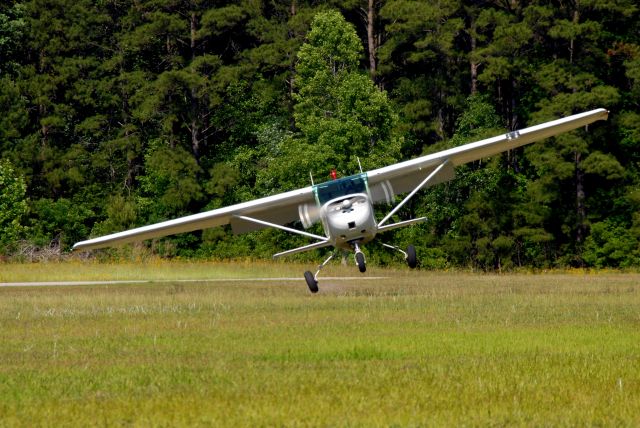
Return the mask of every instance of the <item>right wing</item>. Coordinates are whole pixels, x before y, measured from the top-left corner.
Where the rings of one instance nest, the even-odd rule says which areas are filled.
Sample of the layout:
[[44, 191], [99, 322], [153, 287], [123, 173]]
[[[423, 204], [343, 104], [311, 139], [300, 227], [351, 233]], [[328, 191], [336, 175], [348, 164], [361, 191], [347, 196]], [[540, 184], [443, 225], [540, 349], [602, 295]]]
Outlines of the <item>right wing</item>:
[[304, 188], [226, 207], [137, 228], [79, 242], [73, 246], [73, 250], [88, 250], [101, 248], [191, 231], [231, 224], [235, 233], [241, 233], [262, 228], [254, 223], [241, 220], [234, 216], [244, 216], [256, 218], [271, 223], [282, 225], [301, 219], [301, 210], [316, 205], [312, 187]]

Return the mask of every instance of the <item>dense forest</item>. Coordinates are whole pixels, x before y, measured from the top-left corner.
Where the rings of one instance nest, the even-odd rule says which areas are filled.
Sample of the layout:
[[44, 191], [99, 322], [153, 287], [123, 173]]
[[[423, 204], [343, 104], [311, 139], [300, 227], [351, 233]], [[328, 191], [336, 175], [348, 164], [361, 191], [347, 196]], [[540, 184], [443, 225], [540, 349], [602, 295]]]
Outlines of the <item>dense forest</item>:
[[[640, 12], [637, 0], [356, 0], [334, 1], [274, 0], [4, 0], [0, 8], [0, 257], [32, 257], [36, 252], [64, 253], [78, 240], [214, 208], [309, 185], [309, 172], [320, 182], [335, 168], [342, 176], [358, 172], [358, 157], [365, 170], [601, 106], [611, 111], [609, 120], [460, 168], [454, 181], [430, 188], [402, 209], [400, 219], [426, 215], [430, 220], [384, 238], [397, 245], [415, 244], [424, 268], [468, 267], [485, 270], [560, 267], [640, 267]], [[270, 229], [234, 237], [229, 229], [217, 228], [102, 253], [110, 257], [145, 251], [167, 257], [264, 257], [306, 241]], [[390, 263], [398, 257], [373, 243], [364, 250], [378, 263]], [[313, 253], [299, 256], [308, 260], [321, 258]]]

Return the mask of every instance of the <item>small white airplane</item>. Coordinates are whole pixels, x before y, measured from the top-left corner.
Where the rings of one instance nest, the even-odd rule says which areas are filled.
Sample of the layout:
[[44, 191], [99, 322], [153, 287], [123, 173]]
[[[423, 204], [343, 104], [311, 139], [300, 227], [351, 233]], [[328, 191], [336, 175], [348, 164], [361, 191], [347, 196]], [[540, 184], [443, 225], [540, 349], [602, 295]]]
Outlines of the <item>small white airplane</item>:
[[[366, 172], [251, 201], [79, 242], [73, 246], [73, 250], [88, 250], [230, 224], [234, 233], [239, 234], [270, 227], [314, 239], [314, 243], [274, 254], [274, 258], [320, 248], [333, 246], [335, 250], [318, 268], [315, 274], [305, 271], [304, 276], [311, 293], [318, 292], [318, 276], [321, 270], [340, 250], [353, 251], [356, 263], [361, 273], [366, 271], [366, 262], [360, 246], [374, 239], [378, 234], [424, 221], [425, 217], [390, 223], [390, 219], [421, 189], [454, 179], [456, 166], [484, 158], [608, 118], [608, 110], [596, 109], [494, 137]], [[406, 196], [381, 219], [377, 220], [373, 204], [394, 204], [396, 195], [409, 192]], [[415, 248], [411, 245], [405, 250], [384, 243], [384, 246], [401, 252], [411, 269], [417, 265]], [[299, 221], [306, 230], [320, 220], [324, 230], [324, 237], [284, 225]]]

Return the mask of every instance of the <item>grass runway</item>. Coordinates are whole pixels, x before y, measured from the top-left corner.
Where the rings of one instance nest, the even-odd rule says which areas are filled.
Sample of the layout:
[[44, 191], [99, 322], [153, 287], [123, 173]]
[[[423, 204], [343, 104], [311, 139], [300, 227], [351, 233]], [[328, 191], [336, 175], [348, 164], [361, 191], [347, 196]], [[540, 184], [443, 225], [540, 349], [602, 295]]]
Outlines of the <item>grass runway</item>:
[[[198, 282], [56, 287], [0, 287], [0, 426], [444, 426], [640, 426], [640, 274], [595, 274], [487, 275], [374, 270], [369, 274], [388, 278], [368, 281], [320, 281], [321, 293], [311, 296], [302, 280], [279, 283], [236, 282]], [[255, 277], [256, 271], [244, 273], [233, 264], [190, 266], [194, 276], [214, 277], [219, 270]], [[96, 279], [81, 268], [58, 266], [56, 280]], [[301, 266], [266, 265], [255, 268], [266, 275], [295, 276]], [[0, 282], [21, 281], [20, 267], [4, 266]], [[331, 266], [327, 275], [353, 275], [354, 267]], [[149, 268], [159, 280], [165, 265]], [[183, 267], [175, 265], [165, 271], [178, 275]], [[31, 276], [38, 280], [35, 266]]]

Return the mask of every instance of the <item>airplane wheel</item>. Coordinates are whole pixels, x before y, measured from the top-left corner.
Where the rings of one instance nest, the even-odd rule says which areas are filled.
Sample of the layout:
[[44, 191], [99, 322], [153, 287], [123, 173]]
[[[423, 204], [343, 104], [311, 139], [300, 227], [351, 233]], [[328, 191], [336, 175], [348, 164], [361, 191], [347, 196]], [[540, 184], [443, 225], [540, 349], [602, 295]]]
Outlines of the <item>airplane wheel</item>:
[[417, 265], [417, 258], [415, 248], [413, 245], [409, 245], [407, 249], [407, 262], [408, 266], [412, 269], [416, 267]]
[[315, 280], [314, 276], [310, 271], [306, 271], [304, 274], [305, 279], [309, 288], [312, 293], [317, 293], [319, 290], [318, 286], [318, 282]]
[[355, 254], [355, 256], [356, 262], [358, 266], [360, 272], [363, 273], [366, 271], [366, 265], [365, 261], [364, 254], [360, 252], [359, 252]]

